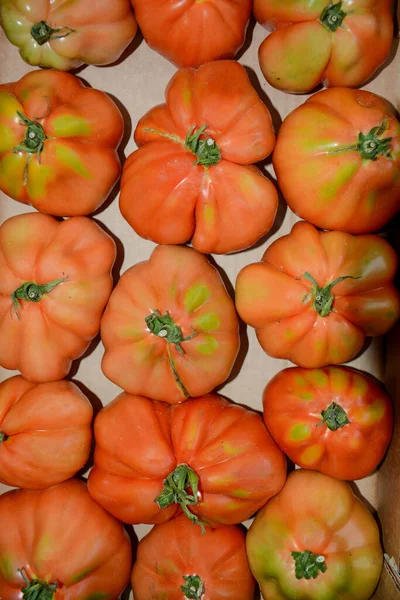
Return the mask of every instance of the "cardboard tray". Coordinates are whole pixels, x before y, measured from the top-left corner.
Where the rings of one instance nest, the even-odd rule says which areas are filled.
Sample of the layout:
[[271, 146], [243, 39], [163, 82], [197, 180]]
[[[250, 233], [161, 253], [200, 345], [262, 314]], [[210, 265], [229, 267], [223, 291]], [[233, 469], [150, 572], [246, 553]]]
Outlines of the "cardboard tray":
[[[381, 580], [373, 599], [378, 600], [400, 600], [400, 579], [397, 572], [400, 561], [400, 435], [400, 325], [385, 339], [374, 339], [365, 352], [348, 365], [373, 375], [385, 383], [393, 398], [397, 419], [392, 444], [380, 470], [371, 476], [352, 485], [354, 490], [375, 514], [382, 531], [382, 542], [388, 557], [393, 559], [397, 568], [386, 561]], [[176, 70], [173, 65], [150, 49], [139, 32], [121, 59], [114, 65], [107, 67], [85, 66], [74, 73], [87, 85], [107, 92], [115, 100], [125, 119], [125, 132], [119, 153], [122, 161], [135, 149], [133, 134], [137, 121], [150, 108], [164, 101], [164, 88]], [[288, 361], [270, 358], [261, 350], [252, 328], [242, 328], [241, 350], [232, 375], [219, 392], [228, 398], [257, 410], [262, 410], [262, 392], [269, 379], [280, 370], [292, 365]], [[104, 205], [95, 213], [94, 218], [113, 238], [117, 244], [118, 256], [114, 271], [115, 281], [130, 266], [149, 257], [156, 244], [140, 238], [122, 217], [118, 207], [118, 184]], [[305, 101], [308, 95], [291, 95], [275, 90], [264, 80], [258, 64], [257, 51], [266, 34], [262, 27], [252, 22], [249, 27], [246, 43], [236, 59], [246, 67], [251, 82], [271, 112], [276, 132], [287, 114]], [[97, 335], [82, 359], [74, 362], [69, 378], [76, 382], [93, 403], [96, 411], [116, 397], [122, 391], [103, 375], [100, 368], [103, 347]], [[247, 264], [259, 260], [267, 246], [274, 240], [290, 231], [297, 218], [281, 201], [275, 224], [269, 234], [250, 250], [226, 256], [216, 255], [215, 262], [232, 285], [227, 290], [232, 293], [237, 274]], [[400, 110], [400, 53], [397, 27], [391, 55], [383, 69], [363, 88], [384, 97]], [[16, 48], [9, 43], [0, 28], [0, 83], [17, 80], [32, 69], [22, 61]], [[0, 224], [13, 215], [35, 211], [14, 201], [0, 192]], [[139, 540], [151, 526], [141, 525], [134, 528]], [[0, 381], [17, 373], [0, 368]], [[271, 161], [267, 160], [262, 166], [273, 176]], [[400, 241], [392, 236], [395, 228], [391, 225], [392, 239], [400, 252]], [[396, 18], [400, 23], [400, 6]], [[0, 492], [8, 489], [0, 484]], [[127, 599], [129, 591], [122, 596]]]

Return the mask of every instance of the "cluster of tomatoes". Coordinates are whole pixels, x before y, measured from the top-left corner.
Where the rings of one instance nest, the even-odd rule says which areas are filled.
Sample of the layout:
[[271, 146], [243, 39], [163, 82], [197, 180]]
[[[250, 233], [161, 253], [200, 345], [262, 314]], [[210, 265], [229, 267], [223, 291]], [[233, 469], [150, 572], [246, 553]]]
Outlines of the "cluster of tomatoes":
[[[253, 600], [257, 580], [265, 600], [369, 600], [383, 569], [378, 526], [346, 482], [369, 476], [380, 464], [391, 440], [393, 425], [392, 401], [382, 387], [366, 375], [343, 366], [363, 349], [367, 337], [387, 334], [400, 316], [400, 296], [393, 283], [397, 267], [397, 254], [379, 232], [400, 209], [400, 124], [390, 103], [372, 93], [353, 89], [369, 78], [388, 56], [394, 32], [389, 0], [291, 0], [228, 1], [91, 0], [0, 0], [0, 13], [5, 34], [28, 64], [51, 69], [31, 71], [17, 82], [0, 84], [0, 191], [38, 211], [11, 217], [0, 226], [0, 366], [21, 372], [0, 384], [0, 482], [19, 488], [0, 496], [0, 599], [5, 600], [115, 600], [131, 580], [135, 600]], [[154, 107], [139, 120], [133, 136], [138, 147], [123, 164], [119, 201], [121, 214], [138, 235], [157, 244], [149, 259], [126, 269], [113, 290], [112, 272], [117, 248], [111, 237], [89, 216], [104, 203], [122, 173], [117, 151], [124, 132], [124, 120], [113, 99], [66, 72], [84, 63], [99, 65], [116, 61], [136, 34], [137, 22], [148, 44], [179, 67], [165, 90], [165, 103]], [[262, 416], [215, 393], [231, 374], [240, 346], [239, 317], [255, 329], [260, 345], [269, 356], [289, 360], [296, 365], [280, 372], [265, 386]], [[269, 84], [286, 92], [308, 92], [324, 80], [330, 87], [311, 96], [286, 118], [276, 137], [269, 111], [250, 82], [246, 69], [232, 59], [242, 45], [252, 9], [258, 21], [273, 30], [259, 48], [260, 67]], [[278, 189], [256, 164], [271, 155], [280, 190], [292, 211], [304, 220], [268, 246], [260, 262], [247, 265], [238, 274], [233, 302], [216, 267], [205, 255], [238, 252], [254, 245], [273, 228], [278, 206]], [[91, 451], [93, 406], [77, 386], [65, 378], [99, 331], [105, 350], [101, 367], [105, 376], [125, 391], [98, 413], [94, 421], [94, 464], [86, 483], [73, 477], [86, 465]], [[155, 525], [139, 545], [133, 569], [131, 543], [122, 523]], [[237, 525], [258, 513], [246, 536]], [[287, 476], [286, 456], [299, 467]]]

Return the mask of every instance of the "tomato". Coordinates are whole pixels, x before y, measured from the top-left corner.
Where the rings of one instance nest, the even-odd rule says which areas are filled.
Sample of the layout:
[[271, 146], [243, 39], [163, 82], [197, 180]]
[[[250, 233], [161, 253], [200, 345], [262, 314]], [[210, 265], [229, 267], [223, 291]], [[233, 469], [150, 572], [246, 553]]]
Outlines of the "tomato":
[[68, 374], [72, 361], [83, 354], [99, 330], [101, 316], [112, 289], [111, 271], [116, 253], [114, 242], [96, 223], [85, 217], [74, 217], [62, 222], [42, 213], [28, 213], [9, 218], [0, 228], [0, 365], [7, 369], [17, 369], [28, 381], [43, 382], [61, 379]]
[[117, 60], [136, 34], [137, 25], [128, 0], [96, 0], [95, 4], [90, 0], [25, 0], [1, 0], [0, 11], [2, 26], [9, 41], [17, 47], [23, 60], [31, 65], [57, 69], [64, 71], [77, 68], [84, 63], [102, 65], [111, 63]]
[[116, 151], [121, 140], [124, 127], [121, 113], [109, 96], [98, 90], [86, 88], [79, 79], [71, 74], [54, 71], [32, 71], [16, 82], [0, 85], [0, 129], [2, 133], [2, 143], [0, 149], [0, 189], [12, 198], [46, 213], [59, 216], [85, 215], [91, 213], [104, 202], [120, 175], [120, 162]]
[[370, 78], [387, 57], [390, 51], [393, 38], [393, 24], [391, 0], [341, 0], [337, 2], [330, 0], [292, 0], [286, 3], [279, 0], [254, 0], [254, 13], [258, 21], [269, 29], [275, 29], [260, 46], [259, 51], [260, 66], [267, 81], [276, 88], [290, 92], [306, 92], [311, 90], [322, 81], [329, 86], [358, 87]]
[[143, 395], [170, 403], [178, 403], [190, 396], [202, 395], [211, 391], [228, 377], [235, 361], [239, 347], [238, 320], [233, 302], [229, 296], [218, 272], [203, 255], [190, 248], [177, 246], [159, 246], [153, 252], [149, 260], [136, 264], [124, 273], [111, 296], [101, 323], [101, 335], [105, 350], [102, 365], [103, 374], [127, 392]]
[[0, 528], [0, 597], [6, 600], [31, 600], [38, 598], [45, 600], [116, 600], [128, 582], [131, 568], [131, 548], [129, 539], [121, 524], [91, 499], [84, 482], [76, 480], [70, 480], [43, 490], [14, 490], [0, 496], [0, 521], [8, 526]]
[[147, 600], [151, 598], [162, 598], [166, 600], [182, 600], [183, 596], [197, 600], [254, 600], [255, 584], [248, 563], [245, 546], [245, 535], [239, 527], [231, 526], [209, 529], [203, 535], [198, 527], [193, 527], [184, 515], [156, 526], [139, 542], [137, 556], [132, 573], [132, 587], [135, 600]]
[[209, 0], [203, 3], [196, 0], [165, 0], [161, 3], [157, 0], [131, 0], [139, 26], [148, 45], [179, 67], [186, 66], [192, 66], [196, 67], [206, 62], [224, 58], [233, 58], [244, 43], [246, 30], [251, 12], [252, 0]]
[[342, 367], [328, 367], [323, 369], [288, 368], [277, 374], [266, 386], [263, 396], [264, 420], [274, 440], [293, 462], [302, 467], [319, 471], [336, 478], [352, 480], [368, 476], [380, 463], [391, 440], [393, 428], [393, 413], [390, 397], [373, 380], [355, 371]]
[[253, 573], [260, 585], [263, 597], [269, 600], [339, 600], [369, 600], [376, 586], [381, 573], [383, 558], [378, 527], [372, 516], [360, 500], [356, 498], [347, 483], [313, 471], [296, 470], [290, 474], [282, 491], [259, 512], [248, 533], [246, 543], [249, 562]]
[[357, 234], [378, 231], [400, 210], [400, 125], [391, 106], [383, 99], [369, 92], [342, 88], [323, 90], [307, 100], [286, 118], [279, 132], [273, 163], [280, 187], [289, 206], [297, 215], [324, 229], [341, 229]]
[[123, 393], [101, 410], [96, 418], [94, 428], [96, 444], [95, 448], [94, 467], [89, 474], [88, 489], [94, 499], [116, 517], [128, 523], [162, 523], [183, 512], [194, 524], [218, 527], [242, 522], [253, 514], [281, 489], [286, 477], [286, 464], [284, 455], [274, 443], [259, 414], [230, 403], [218, 395], [213, 394], [189, 400], [181, 404], [172, 406], [143, 397]]
[[274, 185], [251, 164], [264, 158], [272, 152], [276, 140], [270, 114], [250, 83], [244, 67], [233, 61], [218, 61], [203, 65], [197, 70], [190, 68], [182, 69], [175, 74], [166, 88], [166, 103], [150, 110], [138, 123], [134, 136], [139, 149], [132, 153], [125, 162], [121, 184], [120, 207], [123, 216], [139, 235], [160, 244], [181, 244], [191, 239], [194, 247], [203, 253], [228, 253], [251, 246], [270, 229], [273, 224], [278, 204], [278, 197]]
[[302, 367], [314, 368], [349, 361], [362, 349], [366, 336], [384, 335], [396, 322], [400, 313], [400, 295], [392, 283], [398, 265], [396, 253], [386, 240], [376, 235], [353, 236], [343, 232], [321, 232], [309, 223], [300, 222], [295, 224], [291, 232], [272, 243], [265, 252], [261, 262], [248, 265], [239, 273], [236, 284], [236, 307], [243, 320], [256, 329], [258, 340], [266, 353], [277, 358], [285, 358]]
[[0, 481], [7, 485], [28, 488], [45, 488], [68, 479], [84, 466], [89, 456], [92, 436], [91, 425], [93, 410], [89, 401], [74, 383], [65, 381], [37, 384], [30, 383], [20, 375], [4, 380], [0, 385]]

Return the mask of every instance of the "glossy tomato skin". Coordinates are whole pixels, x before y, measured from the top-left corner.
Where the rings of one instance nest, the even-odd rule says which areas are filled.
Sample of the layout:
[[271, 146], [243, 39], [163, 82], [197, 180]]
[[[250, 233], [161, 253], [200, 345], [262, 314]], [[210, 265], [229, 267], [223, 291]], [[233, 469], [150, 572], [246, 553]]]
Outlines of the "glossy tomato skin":
[[214, 529], [208, 528], [203, 535], [199, 527], [194, 527], [186, 517], [182, 515], [155, 527], [139, 543], [136, 561], [133, 568], [131, 580], [135, 600], [145, 600], [162, 597], [166, 600], [182, 600], [183, 594], [180, 588], [187, 583], [183, 576], [194, 575], [200, 578], [204, 591], [201, 600], [254, 600], [255, 582], [250, 570], [246, 553], [244, 532], [239, 527], [231, 526]]
[[[246, 541], [248, 558], [253, 573], [260, 585], [263, 597], [269, 600], [295, 600], [300, 597], [306, 600], [317, 600], [328, 598], [346, 600], [369, 600], [379, 580], [383, 559], [378, 527], [372, 516], [359, 499], [355, 497], [350, 487], [347, 483], [314, 471], [296, 470], [290, 474], [284, 487], [258, 514], [248, 532]], [[307, 550], [320, 557], [325, 557], [326, 572], [319, 571], [315, 577], [297, 579], [295, 575], [295, 562], [291, 552], [303, 552]]]
[[393, 428], [393, 413], [391, 401], [386, 392], [371, 379], [362, 374], [348, 368], [331, 366], [324, 369], [304, 369], [296, 367], [286, 369], [277, 374], [266, 386], [263, 396], [264, 419], [269, 431], [277, 444], [293, 462], [301, 467], [318, 471], [339, 479], [354, 480], [368, 476], [379, 465], [391, 440]]
[[[129, 393], [140, 394], [173, 404], [181, 402], [189, 396], [197, 396], [210, 392], [227, 378], [233, 366], [239, 347], [238, 318], [233, 304], [217, 271], [208, 261], [205, 256], [190, 248], [178, 246], [159, 246], [153, 252], [149, 260], [136, 264], [124, 273], [111, 296], [101, 323], [101, 335], [105, 350], [102, 365], [103, 373], [112, 381]], [[154, 319], [157, 313], [161, 317], [171, 318], [182, 340], [179, 344], [173, 342], [174, 337], [160, 335], [149, 327], [148, 319]]]
[[[72, 361], [82, 355], [99, 330], [101, 316], [112, 289], [111, 270], [115, 259], [116, 251], [114, 242], [95, 222], [85, 217], [76, 217], [60, 222], [50, 216], [39, 213], [29, 213], [12, 217], [3, 223], [0, 229], [0, 365], [7, 369], [18, 369], [27, 380], [34, 382], [43, 382], [59, 380], [66, 376], [70, 369]], [[26, 286], [38, 288], [35, 299], [30, 301], [15, 294]], [[46, 292], [46, 284], [53, 284], [53, 288]]]
[[0, 387], [0, 481], [5, 485], [28, 488], [43, 488], [52, 486], [68, 479], [84, 466], [89, 456], [92, 438], [91, 425], [93, 410], [90, 402], [74, 383], [67, 381], [52, 382], [34, 385], [21, 376], [15, 376], [2, 382]]
[[[369, 233], [380, 230], [400, 209], [400, 126], [392, 107], [383, 99], [368, 91], [334, 88], [317, 93], [296, 109], [286, 118], [281, 127], [273, 157], [274, 166], [280, 187], [289, 206], [296, 214], [323, 229], [344, 230], [356, 234]], [[360, 136], [366, 137], [364, 144], [381, 143], [382, 151], [376, 155], [373, 151], [370, 160], [359, 145]], [[368, 139], [370, 132], [381, 128], [380, 133], [372, 140]]]
[[310, 91], [323, 81], [328, 87], [357, 87], [371, 77], [388, 56], [393, 38], [392, 0], [343, 0], [339, 3], [326, 0], [295, 0], [289, 3], [278, 0], [255, 0], [254, 11], [257, 20], [267, 28], [274, 30], [259, 47], [259, 59], [261, 68], [265, 77], [270, 84], [278, 89], [289, 92], [300, 93]]
[[175, 406], [124, 393], [100, 411], [95, 421], [95, 465], [89, 475], [88, 488], [94, 499], [115, 516], [127, 523], [163, 523], [182, 512], [178, 502], [160, 509], [155, 500], [163, 490], [163, 482], [180, 465], [188, 465], [198, 477], [198, 503], [189, 505], [189, 510], [206, 525], [217, 527], [239, 523], [247, 519], [281, 489], [286, 477], [286, 464], [284, 456], [272, 440], [261, 418], [257, 413], [232, 404], [215, 394], [192, 399]]
[[[216, 61], [202, 65], [199, 69], [187, 68], [181, 69], [173, 76], [166, 89], [166, 103], [153, 108], [139, 120], [134, 136], [139, 149], [130, 155], [124, 165], [119, 203], [122, 215], [140, 236], [160, 244], [182, 244], [191, 239], [193, 247], [204, 253], [229, 253], [251, 246], [272, 227], [278, 204], [277, 192], [274, 186], [253, 164], [269, 155], [274, 148], [275, 136], [270, 113], [250, 83], [244, 67], [233, 61]], [[187, 137], [199, 132], [205, 126], [194, 150]], [[206, 156], [211, 146], [211, 160]]]
[[[0, 189], [7, 195], [21, 203], [31, 205], [39, 211], [57, 216], [73, 216], [90, 214], [102, 204], [119, 178], [121, 168], [117, 150], [123, 134], [124, 127], [121, 113], [108, 95], [96, 89], [86, 88], [78, 78], [71, 74], [53, 70], [43, 71], [31, 71], [16, 82], [0, 85], [0, 119], [7, 134], [4, 138], [0, 153]], [[31, 151], [25, 150], [29, 146]]]
[[347, 362], [362, 349], [366, 336], [378, 336], [387, 333], [396, 322], [400, 313], [400, 296], [393, 283], [397, 267], [397, 255], [387, 241], [376, 235], [353, 236], [343, 232], [320, 232], [310, 223], [300, 222], [295, 224], [291, 232], [272, 243], [265, 252], [261, 262], [248, 265], [239, 273], [236, 283], [236, 306], [239, 314], [244, 321], [256, 329], [258, 340], [266, 353], [277, 358], [285, 358], [302, 367], [315, 368]]
[[21, 590], [26, 585], [18, 569], [22, 569], [28, 579], [37, 579], [50, 583], [58, 583], [53, 600], [87, 600], [91, 598], [105, 598], [116, 600], [129, 581], [131, 565], [131, 547], [129, 539], [122, 525], [92, 500], [83, 481], [71, 480], [43, 490], [14, 490], [0, 496], [0, 520], [8, 525], [0, 530], [0, 596], [6, 600], [18, 600], [22, 598]]
[[[30, 65], [56, 69], [62, 71], [74, 69], [85, 63], [99, 65], [109, 64], [117, 60], [136, 34], [137, 25], [128, 0], [96, 0], [95, 8], [91, 0], [70, 0], [66, 3], [62, 0], [26, 0], [22, 3], [17, 0], [1, 0], [0, 13], [3, 28], [9, 41], [18, 47], [22, 59]], [[43, 20], [47, 26], [48, 34], [43, 37]]]

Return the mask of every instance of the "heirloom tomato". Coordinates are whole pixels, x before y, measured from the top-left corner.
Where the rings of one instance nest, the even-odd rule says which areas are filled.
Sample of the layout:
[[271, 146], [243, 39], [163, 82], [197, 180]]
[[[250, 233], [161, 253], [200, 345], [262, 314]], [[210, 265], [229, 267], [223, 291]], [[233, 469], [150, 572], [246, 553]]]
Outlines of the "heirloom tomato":
[[121, 184], [120, 207], [123, 216], [139, 235], [160, 244], [180, 244], [192, 239], [192, 244], [198, 251], [206, 253], [228, 253], [251, 246], [270, 229], [273, 224], [278, 204], [277, 192], [274, 186], [253, 164], [271, 153], [276, 142], [270, 114], [250, 83], [244, 67], [233, 61], [217, 61], [203, 65], [199, 69], [187, 68], [179, 70], [170, 81], [166, 90], [166, 103], [150, 110], [138, 123], [134, 137], [139, 148], [129, 156], [124, 166]]
[[19, 375], [0, 383], [0, 481], [10, 486], [29, 488], [45, 488], [69, 479], [85, 464], [89, 456], [92, 436], [91, 425], [93, 410], [90, 402], [74, 383], [67, 381], [33, 384]]
[[210, 0], [200, 2], [196, 0], [165, 0], [161, 2], [157, 0], [131, 0], [139, 26], [147, 43], [152, 48], [179, 67], [188, 66], [196, 67], [206, 62], [224, 58], [233, 58], [244, 43], [245, 35], [251, 12], [252, 0]]
[[302, 367], [310, 368], [342, 363], [350, 360], [362, 349], [366, 336], [378, 336], [387, 333], [398, 319], [400, 312], [400, 296], [393, 283], [397, 265], [397, 255], [387, 241], [376, 235], [353, 236], [343, 232], [320, 232], [310, 223], [300, 222], [295, 224], [290, 234], [284, 236], [273, 242], [265, 252], [261, 261], [247, 266], [239, 273], [236, 285], [236, 307], [243, 320], [256, 329], [258, 340], [266, 353], [277, 358], [285, 358]]
[[11, 217], [0, 227], [0, 365], [7, 369], [18, 369], [25, 378], [34, 382], [43, 382], [61, 379], [68, 374], [72, 361], [83, 354], [99, 330], [101, 316], [112, 289], [111, 269], [114, 263], [116, 251], [114, 242], [95, 222], [85, 217], [76, 217], [60, 222], [50, 216], [39, 213], [30, 213]]
[[178, 246], [159, 246], [153, 252], [149, 260], [136, 264], [124, 273], [111, 296], [101, 323], [101, 335], [105, 350], [102, 366], [103, 373], [112, 381], [129, 393], [140, 394], [173, 404], [181, 402], [189, 396], [198, 396], [209, 392], [226, 380], [230, 373], [239, 349], [238, 319], [233, 303], [226, 290], [218, 271], [210, 264], [205, 256], [190, 248]]
[[98, 0], [94, 3], [90, 0], [23, 0], [0, 0], [0, 14], [3, 28], [9, 41], [17, 47], [23, 60], [31, 65], [57, 69], [63, 71], [77, 68], [84, 63], [102, 65], [116, 61], [136, 34], [137, 26], [129, 0]]
[[249, 530], [246, 541], [248, 558], [252, 572], [260, 585], [263, 598], [270, 600], [369, 600], [380, 578], [383, 559], [378, 526], [369, 511], [354, 494], [347, 483], [313, 471], [295, 470], [289, 476], [283, 489], [259, 512]]
[[198, 527], [194, 527], [183, 515], [156, 526], [139, 542], [136, 560], [132, 573], [132, 587], [135, 600], [146, 600], [158, 598], [165, 600], [181, 600], [185, 598], [197, 600], [254, 600], [255, 582], [250, 570], [246, 553], [244, 532], [238, 527], [233, 526], [221, 527], [217, 529], [207, 529], [204, 536]]
[[95, 421], [95, 448], [94, 467], [89, 474], [88, 489], [94, 499], [116, 517], [128, 523], [162, 523], [183, 512], [190, 521], [204, 529], [204, 525], [217, 527], [239, 523], [250, 517], [281, 489], [286, 477], [286, 463], [284, 455], [273, 441], [259, 414], [232, 403], [215, 394], [195, 398], [174, 406], [139, 396], [134, 396], [123, 393], [101, 410]]
[[330, 0], [255, 0], [254, 11], [257, 20], [266, 27], [274, 30], [259, 47], [259, 60], [264, 76], [271, 85], [281, 90], [298, 93], [310, 91], [323, 80], [328, 86], [357, 87], [370, 78], [387, 57], [390, 51], [393, 38], [392, 0], [341, 0], [337, 2]]
[[322, 369], [288, 368], [277, 374], [266, 386], [263, 396], [264, 420], [274, 440], [293, 462], [302, 467], [319, 471], [336, 478], [351, 480], [360, 479], [370, 474], [378, 465], [383, 457], [391, 439], [393, 427], [393, 415], [391, 401], [385, 391], [372, 380], [360, 373], [344, 367], [329, 367]]
[[356, 234], [374, 232], [384, 226], [400, 209], [400, 125], [391, 106], [383, 99], [370, 92], [343, 88], [334, 88], [317, 93], [296, 109], [286, 118], [280, 129], [273, 159], [274, 166], [280, 187], [289, 206], [299, 216], [324, 229], [340, 229]]
[[43, 490], [14, 490], [0, 496], [0, 522], [8, 526], [0, 528], [0, 597], [6, 600], [107, 600], [116, 600], [129, 581], [131, 566], [131, 547], [129, 539], [121, 523], [111, 516], [91, 498], [84, 483], [74, 479]]
[[120, 163], [116, 150], [121, 140], [124, 127], [121, 113], [108, 95], [98, 90], [87, 88], [73, 74], [51, 71], [31, 71], [17, 82], [0, 85], [0, 190], [19, 202], [31, 205], [39, 211], [58, 216], [70, 216], [90, 214], [104, 202], [120, 175]]

